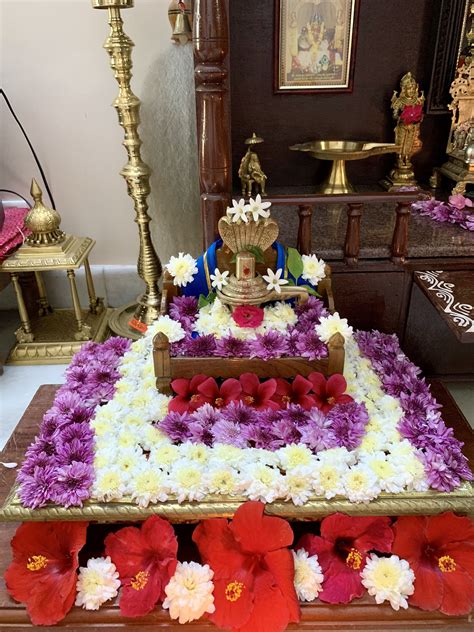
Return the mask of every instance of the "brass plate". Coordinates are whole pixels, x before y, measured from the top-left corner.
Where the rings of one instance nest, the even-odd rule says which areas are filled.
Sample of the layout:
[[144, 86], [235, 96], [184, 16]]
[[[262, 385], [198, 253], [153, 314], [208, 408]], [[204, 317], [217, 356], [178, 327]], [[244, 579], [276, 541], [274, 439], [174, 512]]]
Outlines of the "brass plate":
[[[54, 505], [34, 510], [22, 507], [16, 494], [14, 487], [0, 511], [0, 521], [5, 522], [34, 521], [87, 521], [102, 522], [141, 521], [152, 515], [158, 515], [174, 523], [196, 522], [206, 518], [231, 517], [246, 498], [209, 495], [199, 502], [187, 502], [180, 504], [176, 502], [157, 503], [145, 508], [140, 507], [126, 498], [119, 502], [105, 503], [86, 501], [83, 507], [66, 508]], [[463, 514], [474, 514], [474, 487], [469, 483], [464, 483], [460, 488], [450, 493], [432, 491], [397, 494], [382, 493], [378, 498], [368, 503], [355, 504], [342, 497], [336, 497], [330, 500], [320, 497], [315, 497], [302, 506], [296, 506], [290, 502], [275, 502], [266, 505], [265, 513], [296, 521], [309, 521], [321, 518], [335, 512], [343, 512], [350, 515], [386, 515], [390, 516], [411, 515], [430, 515], [450, 511]]]
[[[19, 365], [52, 364], [68, 364], [75, 353], [79, 351], [84, 342], [75, 340], [74, 334], [77, 330], [77, 323], [73, 310], [59, 309], [45, 316], [31, 319], [32, 330], [36, 339], [29, 343], [18, 343], [11, 349], [6, 364]], [[84, 324], [91, 327], [92, 342], [101, 342], [109, 336], [108, 325], [108, 318], [112, 310], [104, 308], [99, 314], [95, 315], [86, 310], [82, 310]]]

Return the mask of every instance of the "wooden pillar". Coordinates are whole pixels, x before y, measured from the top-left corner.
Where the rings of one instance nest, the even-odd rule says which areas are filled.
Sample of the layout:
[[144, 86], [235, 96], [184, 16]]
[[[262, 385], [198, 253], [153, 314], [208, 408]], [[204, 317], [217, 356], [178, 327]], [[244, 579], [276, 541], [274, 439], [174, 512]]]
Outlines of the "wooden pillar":
[[349, 203], [347, 210], [347, 224], [344, 248], [344, 259], [347, 265], [356, 265], [358, 260], [360, 248], [360, 226], [363, 204], [359, 203]]
[[172, 379], [171, 374], [171, 362], [169, 344], [168, 338], [162, 333], [157, 333], [153, 339], [153, 359], [156, 382], [156, 387], [159, 392], [166, 394], [172, 394], [172, 390], [170, 384]]
[[232, 186], [231, 171], [230, 116], [227, 71], [229, 40], [226, 0], [194, 0], [194, 53], [197, 123], [201, 211], [204, 248], [208, 247], [217, 237], [217, 223], [230, 203]]
[[301, 205], [298, 207], [299, 223], [297, 242], [297, 248], [300, 254], [309, 255], [312, 251], [311, 228], [311, 224], [313, 209], [312, 205]]
[[402, 263], [405, 259], [408, 253], [408, 237], [409, 221], [411, 206], [411, 202], [399, 202], [396, 209], [396, 222], [392, 238], [391, 253], [391, 260], [395, 263]]

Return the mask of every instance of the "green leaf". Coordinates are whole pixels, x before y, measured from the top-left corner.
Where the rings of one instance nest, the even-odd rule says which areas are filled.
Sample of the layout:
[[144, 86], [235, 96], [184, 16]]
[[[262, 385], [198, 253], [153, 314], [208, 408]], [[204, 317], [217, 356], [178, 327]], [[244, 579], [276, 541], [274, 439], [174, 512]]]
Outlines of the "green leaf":
[[297, 280], [303, 273], [303, 261], [301, 256], [299, 252], [294, 248], [287, 248], [287, 263], [288, 269], [292, 276]]
[[318, 292], [308, 285], [302, 285], [298, 287], [302, 287], [307, 290], [309, 294], [319, 298], [321, 298], [321, 296]]
[[257, 263], [263, 263], [265, 262], [263, 250], [257, 246], [252, 245], [248, 245], [243, 249], [248, 251], [255, 256], [255, 259]]
[[212, 304], [216, 299], [217, 297], [217, 293], [215, 292], [210, 292], [207, 297], [207, 302], [208, 304]]
[[209, 303], [206, 297], [202, 294], [200, 294], [198, 301], [198, 308], [200, 309], [204, 307], [209, 304]]

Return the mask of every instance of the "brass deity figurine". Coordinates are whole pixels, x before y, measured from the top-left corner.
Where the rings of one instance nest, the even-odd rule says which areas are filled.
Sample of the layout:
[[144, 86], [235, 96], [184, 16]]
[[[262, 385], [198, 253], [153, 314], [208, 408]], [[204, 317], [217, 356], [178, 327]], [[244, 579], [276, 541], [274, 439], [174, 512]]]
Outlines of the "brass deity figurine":
[[400, 84], [400, 94], [394, 91], [391, 101], [392, 114], [396, 122], [395, 130], [395, 144], [401, 148], [397, 155], [396, 166], [382, 183], [387, 189], [392, 190], [407, 186], [412, 187], [418, 186], [413, 169], [411, 158], [422, 149], [422, 143], [420, 136], [420, 127], [423, 116], [423, 107], [425, 100], [424, 91], [419, 92], [419, 85], [409, 71], [402, 78]]
[[254, 150], [254, 145], [264, 142], [262, 138], [256, 136], [255, 131], [250, 138], [246, 139], [245, 144], [249, 146], [241, 161], [238, 173], [241, 183], [243, 197], [251, 197], [253, 186], [255, 189], [255, 195], [259, 193], [263, 196], [266, 196], [265, 187], [267, 177], [263, 171], [257, 154]]
[[448, 108], [452, 111], [451, 127], [447, 145], [448, 160], [439, 169], [435, 169], [430, 181], [431, 187], [436, 188], [440, 185], [440, 178], [441, 174], [452, 180], [455, 184], [452, 190], [452, 194], [465, 194], [467, 184], [474, 184], [474, 18], [474, 1], [470, 6], [471, 16], [470, 28], [466, 36], [469, 46], [469, 50], [463, 62], [459, 67], [450, 88], [450, 93], [452, 101]]

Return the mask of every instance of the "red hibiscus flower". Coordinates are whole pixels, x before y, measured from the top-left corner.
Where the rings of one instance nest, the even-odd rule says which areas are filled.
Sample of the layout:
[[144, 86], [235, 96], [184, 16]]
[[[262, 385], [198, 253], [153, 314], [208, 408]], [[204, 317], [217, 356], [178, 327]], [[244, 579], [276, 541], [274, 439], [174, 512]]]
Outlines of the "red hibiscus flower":
[[315, 402], [312, 396], [308, 395], [313, 386], [311, 382], [300, 375], [298, 375], [291, 383], [281, 378], [277, 378], [277, 385], [275, 394], [273, 400], [277, 402], [281, 408], [285, 408], [290, 404], [298, 404], [307, 410], [314, 406]]
[[423, 114], [422, 104], [418, 105], [406, 105], [403, 109], [400, 115], [400, 118], [405, 125], [418, 123], [422, 120]]
[[292, 529], [284, 519], [263, 516], [264, 504], [254, 501], [249, 501], [240, 506], [230, 524], [226, 519], [211, 519], [201, 522], [192, 535], [204, 562], [209, 564], [214, 572], [214, 596], [216, 611], [208, 617], [219, 627], [246, 632], [279, 632], [284, 630], [290, 622], [298, 622], [300, 616], [299, 605], [293, 584], [294, 568], [292, 554], [288, 548], [293, 540]]
[[194, 411], [205, 403], [209, 401], [198, 390], [199, 385], [206, 381], [209, 378], [205, 375], [200, 374], [196, 375], [190, 380], [182, 378], [176, 379], [171, 382], [171, 387], [178, 396], [173, 398], [169, 403], [168, 408], [169, 412], [177, 412], [181, 414], [188, 411]]
[[256, 328], [256, 327], [260, 326], [264, 318], [264, 310], [260, 307], [249, 305], [239, 305], [232, 313], [232, 317], [236, 324], [240, 327]]
[[257, 409], [266, 409], [271, 408], [275, 410], [279, 408], [279, 404], [271, 400], [275, 393], [277, 386], [276, 380], [272, 378], [260, 383], [258, 376], [252, 373], [245, 373], [240, 376], [240, 383], [242, 387], [242, 392], [240, 398], [247, 405]]
[[133, 617], [145, 615], [153, 609], [158, 601], [162, 601], [165, 597], [164, 589], [175, 572], [177, 564], [176, 558], [178, 545], [172, 526], [165, 520], [153, 514], [139, 528], [131, 526], [123, 528], [115, 533], [110, 533], [105, 540], [105, 554], [110, 557], [117, 568], [122, 585], [120, 604], [121, 613], [125, 616]]
[[360, 573], [365, 565], [366, 556], [369, 551], [374, 550], [383, 553], [390, 553], [394, 535], [388, 517], [355, 517], [337, 513], [325, 518], [321, 524], [321, 537], [308, 534], [300, 539], [297, 548], [303, 547], [310, 555], [317, 555], [324, 574], [323, 590], [318, 595], [321, 600], [333, 604], [348, 603], [357, 597], [361, 597], [365, 590], [361, 582]]
[[213, 406], [217, 408], [221, 408], [227, 405], [232, 401], [236, 401], [240, 396], [242, 388], [240, 382], [234, 378], [230, 378], [225, 380], [219, 388], [218, 384], [214, 378], [210, 377], [198, 386], [199, 393], [204, 396], [205, 400]]
[[414, 593], [408, 600], [410, 604], [426, 610], [439, 610], [446, 615], [460, 615], [469, 613], [474, 606], [474, 522], [466, 517], [459, 517], [450, 512], [435, 516], [406, 516], [398, 518], [394, 526], [395, 536], [393, 552], [408, 561], [415, 574]]
[[6, 585], [9, 593], [15, 600], [26, 604], [27, 611], [34, 625], [53, 625], [63, 619], [71, 608], [75, 600], [78, 563], [78, 553], [85, 543], [87, 523], [81, 522], [63, 522], [41, 523], [32, 522], [22, 524], [17, 530], [12, 540], [13, 560], [5, 574]]
[[322, 373], [313, 372], [307, 378], [312, 384], [314, 396], [314, 404], [326, 414], [336, 403], [347, 403], [353, 401], [353, 398], [345, 393], [347, 386], [345, 378], [340, 374], [335, 374], [326, 379]]

